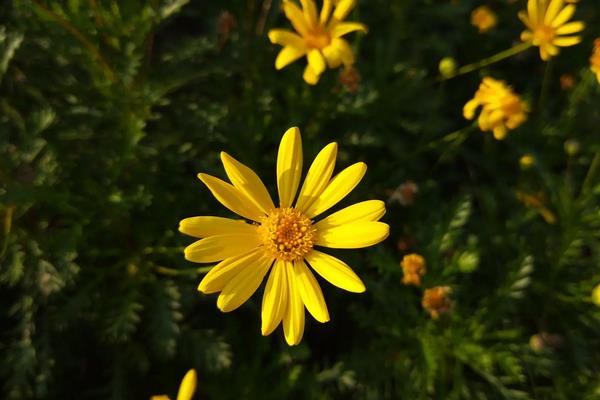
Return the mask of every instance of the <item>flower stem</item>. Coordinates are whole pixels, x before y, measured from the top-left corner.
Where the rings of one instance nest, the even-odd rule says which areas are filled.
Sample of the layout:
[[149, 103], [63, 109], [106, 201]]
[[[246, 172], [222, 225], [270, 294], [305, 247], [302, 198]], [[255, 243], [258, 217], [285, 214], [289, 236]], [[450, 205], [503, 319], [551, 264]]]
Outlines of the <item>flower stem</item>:
[[8, 247], [9, 237], [12, 227], [12, 223], [15, 206], [9, 205], [6, 209], [4, 221], [3, 226], [3, 241], [2, 246], [0, 250], [0, 259], [4, 256]]
[[443, 81], [451, 79], [457, 76], [463, 75], [500, 61], [520, 53], [528, 49], [532, 46], [532, 42], [523, 42], [508, 49], [500, 52], [496, 54], [474, 63], [469, 64], [461, 67], [453, 74], [448, 76], [438, 78], [438, 81]]
[[600, 150], [595, 155], [594, 159], [593, 159], [589, 169], [584, 180], [581, 191], [581, 196], [585, 196], [592, 188], [599, 172], [600, 172]]

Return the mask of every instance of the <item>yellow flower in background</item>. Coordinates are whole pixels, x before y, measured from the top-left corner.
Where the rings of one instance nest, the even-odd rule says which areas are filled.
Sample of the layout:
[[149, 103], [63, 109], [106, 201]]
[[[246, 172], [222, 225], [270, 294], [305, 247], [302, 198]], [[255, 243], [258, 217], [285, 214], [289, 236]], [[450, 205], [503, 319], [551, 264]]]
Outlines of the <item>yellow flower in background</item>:
[[597, 38], [594, 42], [594, 49], [591, 57], [590, 58], [590, 67], [592, 71], [596, 76], [599, 84], [600, 82], [600, 38]]
[[283, 11], [297, 33], [288, 30], [274, 29], [269, 31], [268, 36], [271, 42], [283, 46], [275, 61], [275, 68], [279, 70], [300, 58], [306, 55], [308, 63], [304, 71], [303, 78], [309, 84], [313, 85], [317, 83], [321, 75], [328, 68], [336, 68], [343, 64], [347, 67], [354, 64], [354, 56], [348, 42], [341, 37], [355, 31], [367, 32], [367, 28], [364, 24], [356, 22], [345, 22], [344, 20], [354, 7], [357, 0], [341, 0], [333, 2], [329, 0], [324, 0], [322, 9], [318, 14], [315, 0], [301, 0], [302, 10], [295, 2], [288, 0], [283, 0]]
[[366, 291], [363, 282], [343, 261], [317, 250], [315, 246], [343, 249], [360, 248], [376, 245], [389, 235], [389, 225], [378, 221], [385, 213], [384, 202], [377, 200], [364, 201], [342, 209], [316, 222], [313, 220], [338, 203], [355, 188], [366, 172], [366, 164], [359, 162], [347, 167], [332, 178], [337, 152], [337, 143], [331, 143], [321, 150], [310, 167], [298, 193], [302, 173], [303, 155], [299, 128], [293, 127], [284, 134], [279, 147], [276, 170], [279, 204], [275, 205], [262, 181], [251, 169], [222, 151], [221, 159], [231, 184], [206, 174], [198, 174], [199, 178], [225, 207], [244, 218], [243, 220], [209, 216], [192, 217], [181, 221], [179, 229], [182, 233], [202, 239], [185, 248], [185, 259], [200, 263], [219, 263], [201, 280], [198, 290], [206, 294], [220, 292], [216, 305], [223, 312], [233, 311], [244, 303], [257, 289], [265, 276], [269, 273], [262, 301], [262, 335], [269, 335], [282, 321], [286, 340], [289, 345], [297, 345], [302, 339], [304, 328], [304, 306], [318, 322], [328, 322], [329, 314], [321, 289], [311, 270], [315, 271], [332, 284], [347, 291], [359, 293]]
[[471, 24], [476, 27], [477, 27], [480, 33], [485, 33], [489, 31], [497, 25], [497, 19], [496, 15], [489, 7], [485, 6], [480, 6], [473, 10], [471, 14]]
[[508, 130], [515, 129], [527, 119], [528, 105], [516, 94], [512, 90], [505, 82], [488, 77], [484, 77], [473, 99], [469, 100], [465, 105], [463, 109], [463, 114], [465, 118], [469, 120], [474, 119], [477, 108], [483, 107], [478, 119], [478, 125], [482, 131], [492, 131], [495, 138], [498, 140], [505, 138]]
[[[176, 400], [191, 400], [194, 394], [196, 389], [197, 379], [197, 375], [195, 369], [190, 369], [185, 375], [180, 385]], [[167, 395], [158, 395], [156, 396], [152, 396], [150, 400], [171, 400]]]
[[452, 293], [452, 289], [448, 286], [437, 286], [425, 290], [422, 299], [422, 306], [429, 314], [431, 318], [438, 319], [441, 314], [450, 312], [452, 308], [452, 302], [450, 299], [450, 294]]
[[600, 284], [599, 284], [593, 289], [592, 294], [592, 300], [595, 305], [600, 306]]
[[576, 6], [572, 4], [565, 5], [564, 0], [528, 0], [527, 11], [520, 11], [518, 15], [522, 22], [527, 26], [528, 30], [523, 31], [521, 35], [521, 40], [525, 42], [531, 42], [534, 46], [538, 46], [540, 50], [540, 57], [545, 61], [559, 53], [558, 47], [566, 47], [578, 44], [581, 40], [581, 36], [565, 36], [575, 34], [581, 32], [585, 27], [584, 23], [579, 21], [573, 22], [568, 22], [571, 18], [576, 10]]
[[529, 154], [524, 154], [519, 160], [519, 162], [521, 169], [526, 170], [530, 169], [531, 167], [535, 165], [536, 160], [534, 156], [533, 155], [528, 153]]
[[421, 278], [426, 272], [426, 266], [425, 259], [421, 255], [414, 253], [404, 256], [401, 262], [401, 266], [404, 274], [402, 281], [403, 285], [408, 285], [421, 286]]

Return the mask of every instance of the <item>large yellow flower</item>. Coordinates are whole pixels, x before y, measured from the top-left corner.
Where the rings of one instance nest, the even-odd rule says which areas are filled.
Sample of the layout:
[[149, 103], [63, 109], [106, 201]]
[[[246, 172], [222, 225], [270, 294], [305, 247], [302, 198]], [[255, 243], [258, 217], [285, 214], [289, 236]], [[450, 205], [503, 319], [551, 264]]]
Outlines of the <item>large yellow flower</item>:
[[219, 262], [202, 280], [197, 289], [205, 293], [221, 292], [217, 301], [218, 308], [224, 312], [232, 311], [244, 303], [257, 289], [270, 270], [262, 301], [262, 335], [269, 335], [283, 321], [284, 334], [289, 345], [297, 345], [302, 338], [304, 327], [304, 306], [318, 322], [328, 322], [329, 314], [321, 289], [309, 266], [326, 280], [339, 288], [358, 293], [365, 291], [364, 283], [343, 261], [317, 250], [315, 246], [334, 248], [361, 248], [379, 243], [389, 235], [389, 225], [378, 221], [385, 213], [384, 202], [377, 200], [364, 201], [342, 209], [315, 223], [314, 219], [338, 203], [359, 183], [366, 171], [366, 166], [362, 161], [349, 166], [332, 178], [337, 152], [337, 143], [331, 143], [321, 150], [313, 162], [298, 193], [303, 161], [300, 131], [294, 126], [284, 134], [279, 147], [276, 169], [279, 205], [275, 205], [260, 178], [249, 168], [222, 151], [221, 159], [231, 184], [206, 174], [198, 174], [199, 178], [225, 207], [244, 218], [240, 220], [209, 216], [193, 217], [182, 220], [179, 228], [181, 232], [201, 239], [185, 248], [186, 260], [201, 263]]
[[474, 98], [468, 101], [463, 108], [463, 114], [465, 118], [470, 120], [474, 118], [477, 108], [482, 107], [482, 110], [478, 119], [478, 125], [482, 131], [492, 131], [495, 139], [499, 140], [504, 139], [508, 131], [516, 128], [527, 119], [528, 105], [502, 81], [494, 79], [490, 77], [484, 77], [479, 88], [476, 92]]
[[335, 9], [331, 0], [324, 0], [322, 9], [318, 15], [315, 0], [301, 0], [302, 10], [293, 1], [283, 0], [283, 10], [297, 33], [288, 30], [274, 29], [269, 31], [268, 36], [271, 42], [283, 46], [275, 61], [275, 68], [279, 70], [300, 58], [306, 55], [308, 62], [303, 75], [304, 80], [309, 84], [313, 85], [317, 83], [321, 75], [327, 67], [336, 68], [343, 64], [347, 67], [354, 63], [354, 56], [348, 42], [341, 37], [347, 34], [356, 31], [366, 32], [366, 26], [357, 22], [343, 22], [355, 5], [356, 0], [343, 0], [335, 1]]
[[[176, 400], [191, 400], [194, 393], [196, 389], [197, 381], [197, 375], [195, 369], [190, 369], [185, 375], [181, 382], [178, 392]], [[165, 395], [157, 395], [151, 397], [151, 400], [170, 400], [169, 396]]]
[[576, 10], [576, 6], [572, 4], [565, 5], [564, 0], [528, 0], [527, 11], [522, 11], [517, 14], [528, 29], [522, 32], [521, 39], [525, 42], [530, 42], [534, 45], [539, 47], [541, 58], [545, 61], [559, 53], [558, 47], [566, 47], [578, 44], [581, 40], [581, 36], [564, 36], [575, 34], [581, 32], [585, 27], [584, 23], [579, 21], [573, 22], [568, 22], [571, 18]]

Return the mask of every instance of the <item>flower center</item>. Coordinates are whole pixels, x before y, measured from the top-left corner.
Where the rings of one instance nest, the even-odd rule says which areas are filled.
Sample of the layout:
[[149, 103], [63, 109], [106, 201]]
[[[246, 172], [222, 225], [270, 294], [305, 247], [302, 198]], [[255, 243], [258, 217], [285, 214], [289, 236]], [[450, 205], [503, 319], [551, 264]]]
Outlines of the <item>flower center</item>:
[[320, 26], [315, 26], [317, 27], [312, 28], [304, 38], [306, 43], [307, 47], [312, 48], [322, 49], [329, 45], [331, 40], [329, 35], [324, 28]]
[[265, 251], [274, 258], [286, 261], [294, 261], [302, 259], [312, 248], [316, 238], [315, 229], [312, 225], [312, 221], [295, 208], [277, 208], [270, 211], [267, 216], [262, 218], [258, 231], [262, 238]]
[[555, 29], [550, 26], [544, 25], [537, 26], [533, 34], [534, 44], [541, 44], [552, 43], [555, 37], [556, 33]]

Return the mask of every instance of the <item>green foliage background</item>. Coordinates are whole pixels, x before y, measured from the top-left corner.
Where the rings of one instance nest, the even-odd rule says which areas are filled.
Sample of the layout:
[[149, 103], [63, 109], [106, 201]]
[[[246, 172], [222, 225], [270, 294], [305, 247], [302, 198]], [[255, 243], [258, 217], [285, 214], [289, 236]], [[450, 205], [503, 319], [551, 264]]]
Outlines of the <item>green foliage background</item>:
[[[460, 65], [476, 61], [516, 44], [523, 24], [515, 17], [526, 1], [362, 0], [350, 18], [369, 25], [368, 35], [352, 37], [361, 83], [354, 93], [339, 82], [339, 71], [327, 71], [318, 86], [310, 87], [301, 80], [303, 61], [276, 72], [272, 66], [278, 49], [266, 37], [267, 29], [288, 26], [277, 1], [93, 0], [45, 1], [14, 0], [0, 5], [0, 214], [3, 230], [0, 246], [0, 380], [3, 399], [137, 399], [175, 391], [187, 368], [198, 369], [198, 399], [600, 399], [600, 308], [591, 303], [591, 289], [600, 282], [600, 227], [598, 171], [600, 167], [600, 87], [588, 68], [593, 38], [600, 36], [600, 3], [582, 0], [576, 16], [587, 23], [583, 44], [565, 49], [550, 64], [541, 63], [536, 48], [469, 75], [439, 83], [437, 65], [441, 57], [454, 56]], [[280, 331], [268, 337], [260, 336], [260, 290], [245, 306], [228, 315], [218, 312], [214, 298], [195, 291], [201, 276], [183, 257], [181, 248], [192, 241], [177, 232], [178, 220], [193, 215], [228, 215], [194, 176], [201, 171], [223, 177], [218, 154], [223, 149], [256, 170], [274, 192], [275, 153], [282, 133], [294, 124], [301, 128], [307, 160], [331, 140], [340, 143], [339, 168], [361, 159], [370, 166], [364, 181], [342, 205], [368, 198], [387, 199], [391, 237], [378, 247], [341, 254], [364, 280], [368, 289], [363, 295], [348, 294], [321, 281], [332, 320], [323, 326], [310, 319], [301, 346], [288, 348]], [[484, 74], [507, 81], [532, 104], [528, 121], [500, 143], [462, 119], [462, 105], [471, 98]], [[420, 306], [424, 287], [451, 285], [453, 311], [434, 321]], [[421, 288], [402, 286], [400, 260], [409, 251], [426, 257], [428, 270]], [[485, 2], [498, 14], [499, 26], [483, 36], [468, 22], [471, 10]], [[549, 225], [536, 209], [520, 203], [514, 191], [544, 196], [544, 204], [557, 218]], [[419, 186], [413, 205], [398, 203], [397, 186], [410, 179]], [[519, 168], [519, 158], [528, 152], [537, 159], [533, 168]], [[560, 75], [572, 74], [575, 88], [561, 90]], [[554, 337], [533, 349], [529, 339], [535, 334]], [[565, 153], [567, 140], [580, 144], [577, 153]]]

